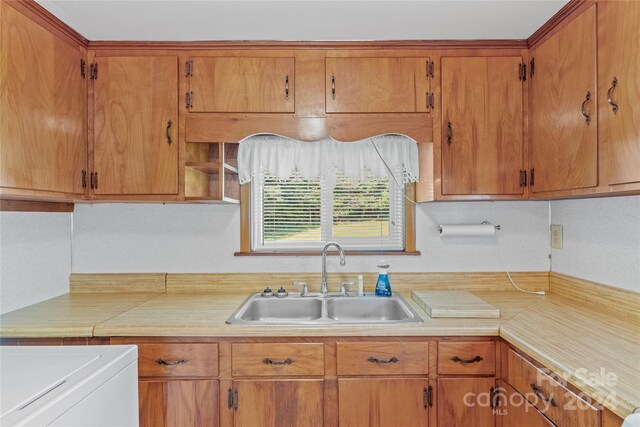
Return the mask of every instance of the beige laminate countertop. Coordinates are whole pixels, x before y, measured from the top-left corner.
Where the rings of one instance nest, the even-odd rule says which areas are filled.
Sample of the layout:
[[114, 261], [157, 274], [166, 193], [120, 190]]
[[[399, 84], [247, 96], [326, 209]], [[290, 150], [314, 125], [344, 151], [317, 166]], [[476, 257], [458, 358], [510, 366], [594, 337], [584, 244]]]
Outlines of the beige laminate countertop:
[[[614, 314], [604, 313], [557, 295], [538, 296], [513, 292], [472, 292], [502, 311], [499, 319], [471, 319], [431, 318], [405, 294], [405, 298], [424, 319], [422, 324], [355, 326], [267, 326], [261, 327], [224, 324], [226, 320], [247, 297], [213, 293], [169, 293], [113, 293], [67, 294], [0, 316], [0, 334], [1, 338], [120, 336], [205, 336], [209, 337], [340, 336], [500, 336], [556, 373], [563, 375], [567, 381], [602, 402], [604, 406], [623, 418], [640, 404], [640, 325], [634, 322], [618, 320]], [[616, 375], [593, 382], [593, 376], [603, 373]]]

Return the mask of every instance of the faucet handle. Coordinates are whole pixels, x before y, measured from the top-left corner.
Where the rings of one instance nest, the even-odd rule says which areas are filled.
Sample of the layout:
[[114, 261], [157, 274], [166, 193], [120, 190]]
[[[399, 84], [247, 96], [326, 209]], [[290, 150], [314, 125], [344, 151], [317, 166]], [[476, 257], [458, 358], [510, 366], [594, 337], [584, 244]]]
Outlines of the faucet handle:
[[309, 292], [307, 283], [303, 281], [295, 281], [291, 284], [294, 286], [298, 287], [302, 287], [302, 290], [300, 296], [306, 296]]
[[356, 285], [356, 282], [354, 281], [344, 281], [346, 282], [342, 282], [341, 289], [341, 291], [340, 292], [342, 296], [347, 296], [347, 287]]

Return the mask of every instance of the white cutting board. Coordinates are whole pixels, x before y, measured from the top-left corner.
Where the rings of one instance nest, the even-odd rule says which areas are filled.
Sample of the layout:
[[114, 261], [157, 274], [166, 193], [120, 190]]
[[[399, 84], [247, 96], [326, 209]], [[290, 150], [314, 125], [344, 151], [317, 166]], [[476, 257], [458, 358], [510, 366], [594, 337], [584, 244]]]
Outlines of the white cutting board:
[[431, 318], [500, 318], [500, 310], [478, 297], [466, 291], [412, 291], [412, 298]]

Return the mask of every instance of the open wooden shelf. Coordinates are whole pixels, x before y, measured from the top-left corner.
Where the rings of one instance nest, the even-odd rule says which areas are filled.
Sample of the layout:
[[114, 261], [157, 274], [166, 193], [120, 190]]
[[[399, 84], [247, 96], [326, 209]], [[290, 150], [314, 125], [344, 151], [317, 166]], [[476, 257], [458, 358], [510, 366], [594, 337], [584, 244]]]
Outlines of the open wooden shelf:
[[233, 203], [239, 203], [240, 188], [237, 164], [238, 143], [192, 143], [188, 142], [185, 165], [185, 200], [190, 201], [213, 202], [219, 201]]

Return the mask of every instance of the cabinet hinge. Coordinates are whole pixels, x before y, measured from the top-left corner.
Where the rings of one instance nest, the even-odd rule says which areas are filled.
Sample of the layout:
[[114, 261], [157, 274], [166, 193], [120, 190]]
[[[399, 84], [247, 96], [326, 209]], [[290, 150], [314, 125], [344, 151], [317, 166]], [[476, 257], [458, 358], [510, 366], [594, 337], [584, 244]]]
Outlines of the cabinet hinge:
[[238, 391], [231, 388], [229, 388], [228, 391], [228, 408], [237, 410], [238, 408]]
[[423, 388], [423, 406], [425, 409], [433, 406], [433, 390], [432, 386], [428, 386]]
[[519, 80], [524, 81], [522, 82], [526, 81], [527, 77], [527, 68], [526, 64], [521, 63], [520, 65], [519, 63], [519, 72], [518, 70], [519, 75], [518, 76]]
[[96, 63], [90, 65], [90, 73], [89, 71], [90, 76], [90, 80], [97, 80], [98, 78], [98, 64]]
[[519, 186], [522, 187], [526, 187], [527, 185], [527, 171], [525, 170], [520, 170], [519, 181]]
[[426, 108], [427, 112], [431, 112], [433, 110], [434, 106], [434, 96], [433, 92], [427, 92], [426, 95], [426, 99], [425, 104], [426, 102]]
[[490, 390], [490, 407], [493, 408], [497, 408], [499, 405], [499, 400], [498, 402], [499, 396], [499, 388], [497, 387], [491, 387]]
[[535, 176], [535, 170], [533, 167], [530, 171], [529, 184], [531, 186], [535, 185], [534, 184]]
[[91, 172], [90, 175], [90, 188], [93, 189], [97, 189], [98, 187], [98, 173], [96, 172]]
[[87, 173], [85, 169], [83, 169], [82, 172], [81, 178], [82, 188], [85, 189], [87, 188]]
[[427, 60], [425, 64], [426, 66], [426, 73], [425, 77], [428, 78], [433, 78], [434, 76], [434, 62], [429, 60]]
[[530, 78], [532, 78], [534, 74], [535, 66], [535, 58], [532, 58], [529, 65], [530, 67], [529, 74]]
[[186, 102], [186, 109], [189, 110], [192, 108], [193, 104], [193, 92], [191, 91], [187, 91], [186, 94], [185, 100]]
[[80, 74], [82, 79], [86, 79], [86, 62], [81, 57], [80, 62]]
[[185, 73], [186, 77], [190, 77], [192, 76], [193, 64], [193, 60], [190, 59], [186, 61], [185, 66]]

